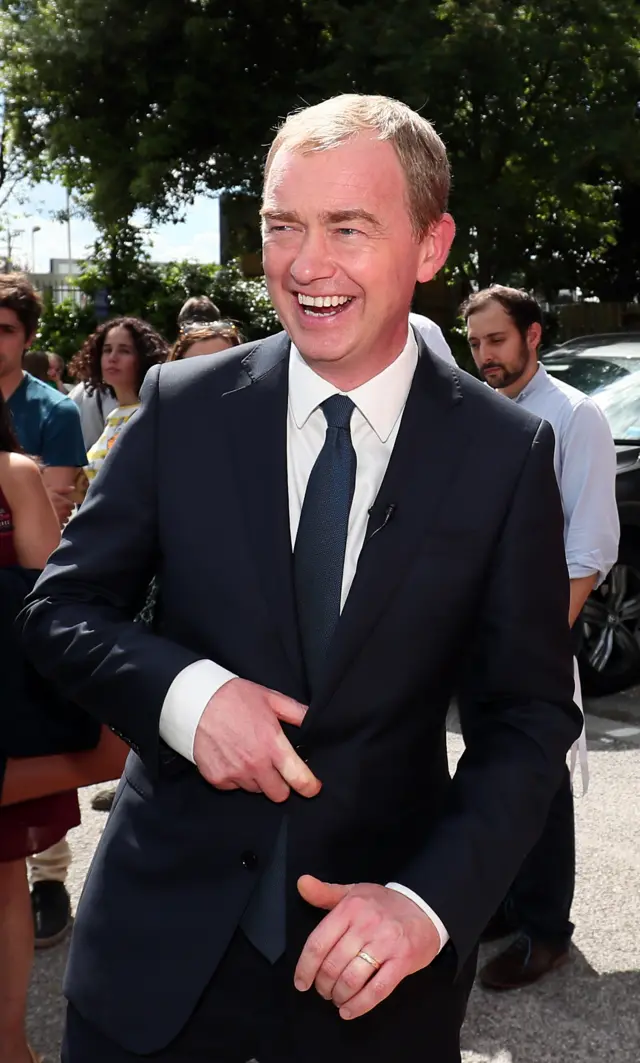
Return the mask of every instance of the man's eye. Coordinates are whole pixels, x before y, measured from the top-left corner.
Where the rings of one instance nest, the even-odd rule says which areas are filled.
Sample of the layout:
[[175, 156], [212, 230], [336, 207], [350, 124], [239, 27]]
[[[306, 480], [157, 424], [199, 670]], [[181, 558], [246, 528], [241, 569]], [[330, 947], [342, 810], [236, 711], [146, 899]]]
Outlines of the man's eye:
[[286, 225], [282, 224], [271, 224], [268, 228], [268, 232], [283, 232], [291, 230], [291, 226]]
[[351, 236], [360, 234], [360, 231], [354, 228], [342, 227], [337, 230], [340, 235]]

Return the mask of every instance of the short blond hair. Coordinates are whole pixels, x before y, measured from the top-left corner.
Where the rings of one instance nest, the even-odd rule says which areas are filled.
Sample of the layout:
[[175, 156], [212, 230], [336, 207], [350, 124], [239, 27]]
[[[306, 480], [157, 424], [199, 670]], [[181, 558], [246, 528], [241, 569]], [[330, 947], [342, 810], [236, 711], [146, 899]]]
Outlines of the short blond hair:
[[445, 146], [432, 124], [406, 105], [392, 98], [376, 95], [343, 94], [290, 114], [278, 131], [268, 153], [265, 168], [265, 183], [275, 154], [281, 148], [303, 154], [335, 148], [362, 133], [369, 132], [381, 141], [391, 141], [406, 176], [408, 195], [408, 208], [415, 234], [419, 237], [438, 220], [447, 209], [451, 180], [451, 174]]

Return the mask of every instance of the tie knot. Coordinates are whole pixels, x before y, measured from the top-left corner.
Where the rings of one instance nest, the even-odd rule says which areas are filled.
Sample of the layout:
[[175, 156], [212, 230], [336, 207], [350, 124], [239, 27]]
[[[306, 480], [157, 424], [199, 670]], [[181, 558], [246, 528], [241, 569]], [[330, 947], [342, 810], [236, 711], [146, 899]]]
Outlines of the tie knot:
[[346, 395], [335, 394], [320, 404], [329, 428], [344, 429], [349, 429], [352, 414], [355, 407], [353, 401]]

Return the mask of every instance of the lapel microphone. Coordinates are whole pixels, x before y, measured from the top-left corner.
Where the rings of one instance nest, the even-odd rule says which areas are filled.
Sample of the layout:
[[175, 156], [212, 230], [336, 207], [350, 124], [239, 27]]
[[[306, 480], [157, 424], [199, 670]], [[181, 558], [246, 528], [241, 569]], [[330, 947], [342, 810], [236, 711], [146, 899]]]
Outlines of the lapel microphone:
[[378, 512], [381, 522], [371, 531], [367, 541], [370, 541], [377, 533], [385, 528], [394, 515], [397, 508], [396, 503], [388, 503], [385, 507], [379, 506], [375, 504], [369, 509], [368, 513], [370, 517], [374, 517]]

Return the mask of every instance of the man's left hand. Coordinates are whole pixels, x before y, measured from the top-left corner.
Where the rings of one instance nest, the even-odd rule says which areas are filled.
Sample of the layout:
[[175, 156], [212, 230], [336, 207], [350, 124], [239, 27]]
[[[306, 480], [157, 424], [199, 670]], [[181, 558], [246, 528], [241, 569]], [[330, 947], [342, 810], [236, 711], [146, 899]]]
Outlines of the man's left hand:
[[[432, 920], [410, 899], [396, 891], [377, 884], [336, 885], [323, 882], [307, 874], [298, 880], [298, 890], [305, 901], [330, 912], [309, 937], [299, 959], [294, 978], [296, 988], [304, 992], [314, 985], [321, 996], [334, 1002], [342, 1018], [353, 1019], [365, 1014], [390, 995], [403, 979], [429, 965], [440, 951], [440, 938]], [[358, 954], [363, 951], [380, 965], [378, 970]]]

